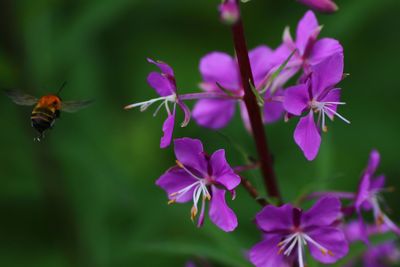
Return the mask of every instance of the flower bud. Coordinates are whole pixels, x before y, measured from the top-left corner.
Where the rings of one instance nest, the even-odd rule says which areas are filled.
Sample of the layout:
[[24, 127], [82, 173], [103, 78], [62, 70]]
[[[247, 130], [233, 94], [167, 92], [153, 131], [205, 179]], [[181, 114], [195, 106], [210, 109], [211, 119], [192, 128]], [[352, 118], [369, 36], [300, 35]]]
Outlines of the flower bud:
[[239, 18], [240, 14], [239, 11], [239, 7], [236, 1], [234, 0], [223, 0], [223, 2], [219, 5], [218, 9], [220, 13], [221, 20], [225, 23], [229, 25], [231, 25], [237, 22]]
[[312, 8], [318, 11], [325, 13], [332, 13], [338, 10], [338, 6], [331, 0], [298, 0], [299, 2]]

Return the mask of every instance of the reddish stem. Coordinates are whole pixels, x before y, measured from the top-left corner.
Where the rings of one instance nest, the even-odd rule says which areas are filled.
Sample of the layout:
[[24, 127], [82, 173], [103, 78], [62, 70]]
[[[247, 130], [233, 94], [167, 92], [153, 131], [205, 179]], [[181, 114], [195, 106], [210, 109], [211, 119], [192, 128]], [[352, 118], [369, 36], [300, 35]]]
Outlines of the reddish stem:
[[[252, 91], [250, 83], [254, 85], [254, 81], [249, 60], [247, 47], [241, 17], [238, 20], [232, 27], [233, 39], [239, 67], [244, 93], [244, 101], [249, 115], [252, 132], [256, 145], [257, 151], [260, 159], [260, 165], [265, 186], [269, 196], [276, 198], [281, 202], [282, 202], [281, 196], [278, 187], [273, 167], [272, 157], [269, 150], [263, 124], [260, 109], [257, 102], [256, 97]], [[239, 9], [240, 9], [239, 0], [236, 0]]]

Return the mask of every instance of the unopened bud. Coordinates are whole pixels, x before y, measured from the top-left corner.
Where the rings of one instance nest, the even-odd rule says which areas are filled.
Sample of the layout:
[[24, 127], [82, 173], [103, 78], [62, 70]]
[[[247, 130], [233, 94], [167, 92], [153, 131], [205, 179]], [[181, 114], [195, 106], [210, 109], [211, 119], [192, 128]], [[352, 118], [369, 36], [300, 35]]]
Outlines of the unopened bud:
[[219, 5], [218, 9], [220, 13], [221, 20], [225, 23], [229, 25], [231, 25], [237, 22], [240, 16], [239, 7], [236, 1], [237, 0], [223, 0], [223, 2]]
[[327, 13], [332, 13], [338, 10], [338, 6], [331, 0], [298, 0], [299, 2], [312, 8], [320, 12]]

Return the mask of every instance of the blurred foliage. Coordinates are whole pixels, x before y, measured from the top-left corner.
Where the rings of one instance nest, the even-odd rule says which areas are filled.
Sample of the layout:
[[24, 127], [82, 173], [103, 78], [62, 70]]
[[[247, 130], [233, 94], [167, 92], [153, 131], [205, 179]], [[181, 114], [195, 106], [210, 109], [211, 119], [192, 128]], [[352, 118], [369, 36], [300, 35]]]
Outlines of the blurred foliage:
[[[199, 81], [198, 62], [203, 55], [214, 50], [233, 52], [229, 29], [219, 22], [216, 7], [219, 1], [145, 0], [86, 0], [78, 1], [56, 0], [1, 0], [0, 5], [0, 88], [19, 88], [36, 95], [53, 92], [67, 79], [68, 86], [63, 93], [63, 99], [81, 99], [94, 98], [96, 102], [91, 107], [76, 114], [64, 114], [42, 143], [33, 142], [34, 133], [30, 126], [30, 108], [16, 106], [4, 96], [0, 97], [0, 116], [3, 129], [0, 140], [1, 153], [0, 220], [0, 266], [58, 266], [183, 266], [188, 259], [206, 258], [215, 266], [251, 266], [243, 259], [247, 249], [261, 238], [252, 220], [259, 207], [240, 187], [236, 200], [230, 203], [239, 216], [240, 226], [233, 234], [223, 233], [208, 221], [203, 229], [196, 229], [189, 219], [190, 205], [167, 206], [164, 192], [154, 185], [154, 180], [174, 162], [172, 149], [160, 150], [158, 145], [161, 133], [162, 113], [154, 119], [149, 112], [125, 111], [121, 108], [130, 102], [145, 100], [156, 95], [146, 84], [146, 74], [155, 68], [146, 62], [146, 57], [164, 60], [174, 67], [179, 87], [184, 92], [195, 92]], [[344, 101], [349, 104], [341, 108], [343, 114], [352, 120], [351, 126], [337, 120], [324, 137], [320, 154], [314, 162], [307, 162], [294, 143], [292, 136], [296, 120], [266, 126], [269, 141], [274, 152], [276, 171], [286, 201], [293, 201], [303, 192], [310, 190], [354, 190], [371, 148], [378, 148], [382, 155], [381, 172], [386, 173], [389, 185], [399, 186], [400, 126], [397, 107], [400, 96], [399, 83], [400, 41], [398, 16], [400, 5], [398, 0], [336, 0], [341, 10], [332, 16], [317, 15], [324, 26], [322, 35], [339, 39], [345, 48], [345, 70], [352, 75], [342, 83]], [[273, 1], [253, 0], [242, 7], [249, 47], [265, 43], [274, 48], [279, 44], [284, 27], [290, 24], [293, 34], [298, 20], [307, 9], [292, 0]], [[208, 151], [224, 147], [232, 165], [244, 163], [242, 157], [223, 137], [192, 122], [188, 128], [176, 130], [176, 136], [201, 137]], [[244, 147], [249, 154], [256, 155], [253, 143], [237, 113], [235, 119], [223, 132]], [[391, 218], [400, 222], [399, 194], [388, 194], [386, 198], [392, 210]], [[248, 177], [264, 193], [258, 172]]]

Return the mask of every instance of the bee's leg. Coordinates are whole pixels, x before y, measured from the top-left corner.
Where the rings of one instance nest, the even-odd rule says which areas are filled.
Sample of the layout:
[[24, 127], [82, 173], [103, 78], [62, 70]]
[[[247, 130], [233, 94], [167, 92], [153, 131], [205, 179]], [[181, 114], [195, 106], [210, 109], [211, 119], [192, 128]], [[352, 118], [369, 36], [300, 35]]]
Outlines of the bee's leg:
[[45, 135], [44, 136], [44, 132], [39, 132], [39, 135], [33, 139], [35, 140], [33, 141], [39, 142], [44, 139]]
[[49, 129], [53, 129], [56, 119], [53, 119], [50, 125]]

